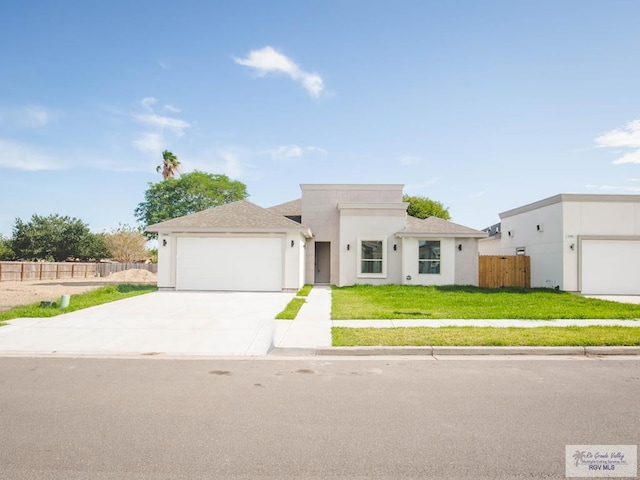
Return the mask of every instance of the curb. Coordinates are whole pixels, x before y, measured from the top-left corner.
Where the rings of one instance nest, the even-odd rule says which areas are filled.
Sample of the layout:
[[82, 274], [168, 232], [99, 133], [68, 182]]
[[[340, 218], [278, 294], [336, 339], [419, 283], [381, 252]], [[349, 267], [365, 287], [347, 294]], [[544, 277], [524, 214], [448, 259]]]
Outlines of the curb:
[[[539, 356], [558, 356], [621, 355], [640, 355], [640, 347], [632, 346], [612, 346], [588, 347], [578, 346], [556, 347], [475, 347], [435, 346], [413, 347], [322, 347], [316, 348], [314, 354], [320, 356], [371, 356], [394, 355], [449, 356], [456, 356], [507, 355], [514, 356], [518, 355]], [[281, 348], [277, 350], [288, 350]]]
[[282, 356], [314, 356], [318, 354], [316, 347], [310, 347], [306, 348], [304, 347], [275, 347], [268, 351], [267, 355]]

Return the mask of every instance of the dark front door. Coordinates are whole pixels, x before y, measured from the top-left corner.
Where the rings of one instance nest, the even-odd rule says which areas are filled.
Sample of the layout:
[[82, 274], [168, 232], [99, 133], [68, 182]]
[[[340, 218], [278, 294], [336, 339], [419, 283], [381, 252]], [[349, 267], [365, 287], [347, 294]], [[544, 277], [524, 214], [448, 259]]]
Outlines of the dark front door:
[[315, 284], [330, 284], [330, 242], [315, 242]]

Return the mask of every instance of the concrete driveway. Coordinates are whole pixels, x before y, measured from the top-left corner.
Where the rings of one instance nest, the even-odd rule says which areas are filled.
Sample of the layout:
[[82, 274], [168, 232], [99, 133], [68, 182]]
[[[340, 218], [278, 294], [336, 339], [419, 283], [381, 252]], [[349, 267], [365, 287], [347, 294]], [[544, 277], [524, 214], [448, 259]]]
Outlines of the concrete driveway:
[[295, 293], [209, 292], [155, 292], [46, 319], [17, 319], [9, 321], [7, 326], [0, 327], [0, 354], [20, 354], [175, 355], [264, 355], [276, 344], [281, 341], [292, 322], [274, 320], [275, 315], [284, 309]]

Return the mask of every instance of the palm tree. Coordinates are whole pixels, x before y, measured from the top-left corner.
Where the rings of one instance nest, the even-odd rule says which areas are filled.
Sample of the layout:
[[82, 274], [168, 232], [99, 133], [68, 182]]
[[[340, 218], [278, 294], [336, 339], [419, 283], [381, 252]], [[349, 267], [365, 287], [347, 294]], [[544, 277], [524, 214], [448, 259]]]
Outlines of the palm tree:
[[178, 160], [177, 156], [170, 151], [164, 150], [162, 153], [163, 159], [163, 163], [156, 168], [157, 172], [162, 174], [164, 180], [171, 178], [177, 173], [179, 172], [180, 163]]
[[573, 459], [575, 460], [575, 464], [577, 467], [579, 463], [584, 461], [584, 457], [586, 456], [586, 452], [584, 451], [580, 451], [576, 450], [576, 451], [573, 455]]

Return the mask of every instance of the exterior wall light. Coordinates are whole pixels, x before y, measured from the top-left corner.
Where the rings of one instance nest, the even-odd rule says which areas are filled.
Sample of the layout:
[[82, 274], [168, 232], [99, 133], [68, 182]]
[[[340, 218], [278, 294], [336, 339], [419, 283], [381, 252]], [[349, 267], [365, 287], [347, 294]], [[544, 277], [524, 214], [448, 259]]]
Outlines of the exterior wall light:
[[351, 250], [350, 249], [350, 244], [347, 244], [347, 251]]
[[458, 244], [458, 247], [457, 247], [459, 251], [462, 251], [462, 244]]
[[571, 243], [569, 247], [571, 251], [575, 250], [575, 243]]
[[165, 239], [163, 239], [163, 241], [162, 245], [165, 246], [167, 245], [167, 240]]
[[295, 244], [295, 241], [293, 240], [291, 240], [291, 247], [293, 248]]
[[393, 246], [393, 250], [396, 251], [397, 251], [397, 244], [394, 244]]

